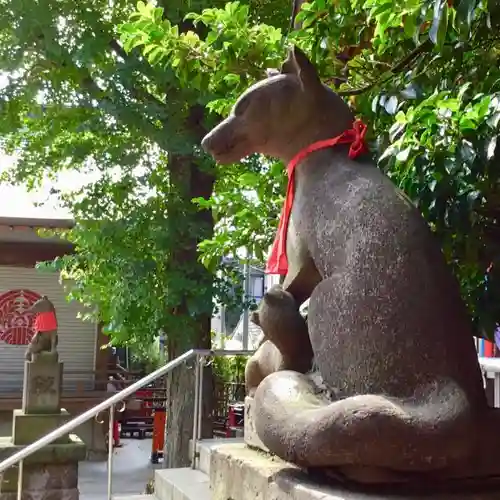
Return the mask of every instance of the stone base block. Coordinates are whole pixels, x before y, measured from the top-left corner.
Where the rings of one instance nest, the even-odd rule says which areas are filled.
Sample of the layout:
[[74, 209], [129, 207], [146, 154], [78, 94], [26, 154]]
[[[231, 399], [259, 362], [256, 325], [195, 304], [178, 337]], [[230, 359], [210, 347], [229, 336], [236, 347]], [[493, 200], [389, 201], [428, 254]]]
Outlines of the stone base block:
[[[56, 490], [47, 490], [41, 491], [35, 490], [31, 491], [27, 490], [23, 491], [21, 499], [24, 500], [79, 500], [79, 491], [77, 487], [72, 489]], [[17, 500], [17, 492], [9, 492], [7, 493], [0, 493], [0, 500]]]
[[[68, 444], [54, 444], [48, 445], [25, 459], [23, 463], [23, 482], [27, 495], [31, 491], [36, 491], [40, 487], [36, 496], [29, 496], [28, 499], [35, 498], [51, 499], [68, 498], [74, 498], [70, 496], [66, 497], [41, 495], [41, 490], [77, 490], [77, 484], [72, 482], [78, 478], [78, 462], [84, 460], [86, 455], [86, 448], [82, 441], [75, 435], [70, 435]], [[0, 500], [10, 500], [4, 494], [17, 492], [17, 486], [19, 467], [15, 466], [0, 474]], [[11, 438], [1, 438], [0, 439], [0, 462], [4, 460], [25, 447], [13, 443]]]
[[[21, 410], [14, 410], [13, 415], [13, 428], [12, 435], [13, 444], [18, 445], [26, 445], [33, 442], [59, 427], [70, 419], [70, 415], [66, 410], [62, 410], [57, 414], [44, 414], [38, 415], [30, 414], [26, 414]], [[55, 441], [55, 444], [69, 443], [69, 434]]]
[[[22, 500], [78, 500], [79, 496], [78, 483], [78, 463], [50, 465], [44, 464], [23, 464], [23, 483]], [[0, 500], [17, 500], [17, 469], [15, 475], [14, 473], [8, 482], [5, 477], [2, 482], [0, 494]]]
[[61, 490], [74, 489], [78, 487], [78, 462], [71, 463], [53, 464], [23, 464], [23, 489], [30, 490]]
[[360, 489], [352, 489], [341, 486], [321, 485], [297, 467], [257, 450], [253, 450], [242, 444], [230, 444], [219, 446], [212, 451], [210, 470], [210, 480], [212, 499], [217, 500], [362, 500], [440, 500], [500, 500], [500, 487], [486, 491], [484, 482], [478, 481], [481, 491], [456, 487], [456, 491], [447, 493], [408, 493], [408, 487], [400, 487], [400, 494], [392, 488], [385, 493]]
[[255, 429], [254, 418], [253, 411], [254, 413], [254, 399], [251, 397], [245, 397], [245, 408], [244, 431], [244, 440], [247, 445], [253, 448], [259, 449], [265, 452], [269, 452], [267, 448], [262, 442], [258, 436]]
[[61, 408], [60, 406], [62, 386], [63, 363], [58, 361], [58, 359], [49, 353], [41, 353], [35, 361], [25, 361], [24, 377], [23, 398], [22, 409], [25, 414], [52, 414], [59, 413]]

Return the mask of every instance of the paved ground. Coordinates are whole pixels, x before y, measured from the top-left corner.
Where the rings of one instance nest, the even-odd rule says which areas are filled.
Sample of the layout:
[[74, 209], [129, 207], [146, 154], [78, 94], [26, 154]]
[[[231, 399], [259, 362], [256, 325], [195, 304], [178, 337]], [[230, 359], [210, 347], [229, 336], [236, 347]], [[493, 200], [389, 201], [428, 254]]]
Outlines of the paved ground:
[[[120, 495], [127, 495], [144, 493], [147, 482], [154, 476], [154, 469], [161, 466], [154, 466], [150, 464], [151, 439], [138, 440], [132, 439], [122, 439], [123, 447], [115, 450], [113, 465], [113, 486], [112, 490], [113, 496]], [[79, 487], [81, 500], [106, 500], [107, 488], [107, 462], [81, 462], [79, 466]]]

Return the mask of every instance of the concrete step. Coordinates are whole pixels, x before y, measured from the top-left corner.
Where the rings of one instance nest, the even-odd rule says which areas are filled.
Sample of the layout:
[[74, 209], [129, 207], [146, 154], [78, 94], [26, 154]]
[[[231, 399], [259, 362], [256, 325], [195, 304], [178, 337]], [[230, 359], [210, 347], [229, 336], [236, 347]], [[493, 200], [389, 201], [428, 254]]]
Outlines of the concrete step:
[[[243, 443], [243, 438], [217, 438], [215, 439], [205, 439], [197, 442], [197, 448], [198, 457], [197, 462], [197, 469], [208, 475], [210, 474], [210, 464], [211, 456], [212, 452], [222, 445], [233, 444], [239, 444]], [[190, 443], [190, 450], [192, 445], [192, 440]]]
[[155, 496], [157, 500], [211, 500], [209, 480], [208, 475], [198, 470], [194, 470], [190, 468], [178, 468], [176, 469], [163, 469], [155, 471]]
[[141, 494], [137, 494], [135, 495], [113, 495], [113, 500], [155, 500], [155, 498], [153, 495]]

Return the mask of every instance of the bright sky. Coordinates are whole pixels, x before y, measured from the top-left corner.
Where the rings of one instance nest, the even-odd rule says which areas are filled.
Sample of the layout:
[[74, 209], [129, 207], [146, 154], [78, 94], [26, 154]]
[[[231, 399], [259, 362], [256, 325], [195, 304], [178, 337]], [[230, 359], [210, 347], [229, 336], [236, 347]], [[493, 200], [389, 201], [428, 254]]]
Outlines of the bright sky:
[[[85, 176], [77, 173], [66, 173], [61, 175], [56, 183], [48, 182], [43, 185], [41, 191], [29, 193], [25, 187], [0, 184], [0, 216], [9, 217], [48, 218], [70, 218], [71, 214], [66, 210], [58, 206], [57, 199], [49, 194], [50, 188], [55, 185], [60, 189], [74, 187], [78, 185], [83, 181]], [[12, 165], [14, 160], [10, 157], [5, 155], [0, 152], [0, 171]], [[44, 202], [43, 206], [39, 207], [35, 205], [40, 202]]]
[[[49, 195], [50, 187], [54, 184], [48, 183], [37, 193], [30, 193], [22, 187], [16, 187], [0, 184], [0, 216], [39, 218], [70, 218], [71, 214], [57, 205], [57, 200]], [[81, 183], [81, 175], [75, 173], [62, 176], [57, 183], [57, 187], [70, 186]], [[5, 155], [0, 150], [0, 172], [13, 164], [13, 158]], [[7, 84], [7, 79], [5, 74], [0, 74], [0, 88]], [[35, 202], [48, 201], [41, 207], [35, 206]]]

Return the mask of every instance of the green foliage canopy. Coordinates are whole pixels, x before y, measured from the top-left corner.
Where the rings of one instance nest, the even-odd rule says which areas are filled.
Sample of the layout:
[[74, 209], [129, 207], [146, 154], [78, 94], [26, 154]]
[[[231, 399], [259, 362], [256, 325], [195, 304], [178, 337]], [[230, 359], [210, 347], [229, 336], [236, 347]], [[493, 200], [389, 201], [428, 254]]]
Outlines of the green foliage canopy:
[[[294, 42], [311, 55], [326, 82], [350, 98], [351, 105], [371, 127], [373, 153], [380, 166], [414, 200], [441, 241], [447, 259], [460, 279], [464, 296], [475, 319], [478, 332], [490, 334], [500, 318], [498, 255], [498, 195], [497, 140], [500, 118], [499, 9], [496, 3], [472, 0], [405, 0], [397, 4], [386, 0], [317, 0], [303, 5], [297, 20], [303, 24], [285, 40], [284, 33], [269, 25], [255, 23], [245, 4], [231, 3], [220, 9], [212, 8], [186, 16], [204, 28], [202, 37], [193, 32], [180, 38], [175, 28], [163, 17], [161, 8], [139, 2], [137, 10], [120, 29], [127, 49], [139, 47], [153, 66], [173, 69], [180, 80], [195, 87], [204, 105], [218, 114], [225, 114], [240, 92], [262, 76], [262, 67], [276, 66], [284, 54], [283, 46]], [[265, 182], [275, 187], [281, 166], [271, 162], [256, 175], [237, 175], [238, 187], [258, 188], [264, 207], [276, 200], [276, 190], [263, 188]], [[249, 217], [223, 174], [218, 184], [223, 189], [209, 201], [197, 201], [215, 208], [224, 207], [231, 193], [231, 203], [244, 211], [234, 211], [231, 219], [236, 227], [244, 226]], [[202, 244], [205, 257], [221, 255], [233, 233], [223, 228], [213, 239]], [[272, 233], [274, 227], [264, 213], [252, 213], [261, 219], [261, 228]], [[250, 232], [237, 241], [242, 244], [246, 236], [251, 244], [254, 233]], [[487, 282], [484, 275], [492, 262]]]
[[[112, 337], [116, 342], [131, 341], [145, 344], [162, 329], [190, 344], [192, 337], [188, 334], [212, 313], [214, 294], [224, 301], [230, 300], [231, 285], [239, 278], [235, 270], [224, 266], [214, 279], [213, 273], [221, 259], [204, 260], [210, 272], [197, 262], [196, 244], [212, 237], [211, 206], [201, 201], [210, 198], [215, 174], [213, 162], [198, 149], [205, 119], [202, 104], [210, 95], [178, 78], [176, 69], [150, 64], [139, 50], [132, 50], [121, 42], [118, 30], [134, 14], [135, 4], [124, 0], [111, 3], [98, 0], [80, 2], [41, 0], [32, 2], [0, 0], [0, 71], [6, 82], [0, 89], [0, 142], [2, 149], [18, 159], [14, 167], [2, 173], [2, 180], [35, 189], [44, 181], [56, 178], [65, 171], [97, 174], [85, 186], [66, 192], [53, 191], [74, 215], [77, 225], [64, 235], [75, 244], [77, 254], [55, 261], [54, 266], [75, 283], [70, 297], [90, 306], [94, 316], [113, 326]], [[248, 240], [251, 233], [279, 202], [260, 207], [255, 214], [248, 202], [244, 213], [232, 203], [232, 193], [243, 204], [246, 197], [235, 187], [243, 170], [235, 167], [219, 176], [219, 213], [233, 210], [235, 219], [246, 223], [237, 225], [241, 240]], [[164, 14], [181, 43], [189, 43], [191, 23], [182, 20], [193, 9], [201, 12], [208, 2], [164, 2]], [[254, 18], [272, 13], [277, 20], [284, 9], [276, 16], [268, 1], [257, 1], [250, 10]], [[250, 160], [247, 177], [261, 168], [259, 163]], [[267, 181], [261, 185], [267, 200], [271, 189]], [[217, 118], [206, 116], [207, 126]], [[200, 200], [198, 205], [191, 203], [192, 197]], [[224, 2], [210, 2], [216, 7]], [[253, 182], [261, 182], [256, 174]]]
[[[36, 186], [42, 178], [68, 168], [85, 170], [91, 165], [103, 174], [100, 180], [64, 198], [81, 223], [68, 236], [76, 243], [80, 255], [61, 264], [76, 282], [78, 299], [98, 304], [104, 319], [119, 318], [121, 339], [149, 333], [170, 322], [168, 312], [186, 296], [193, 314], [211, 307], [212, 286], [192, 270], [192, 260], [183, 268], [171, 269], [167, 250], [183, 238], [179, 231], [197, 232], [201, 261], [213, 274], [222, 256], [247, 246], [260, 261], [274, 234], [285, 180], [282, 164], [256, 157], [230, 167], [215, 167], [197, 147], [197, 138], [186, 130], [186, 118], [194, 107], [203, 107], [203, 128], [208, 129], [227, 111], [239, 93], [262, 76], [266, 67], [278, 67], [289, 43], [295, 43], [305, 50], [317, 65], [325, 82], [345, 94], [359, 115], [370, 125], [372, 151], [379, 164], [415, 201], [441, 241], [447, 258], [461, 282], [464, 296], [480, 330], [489, 334], [499, 318], [498, 230], [497, 225], [498, 198], [497, 138], [500, 119], [498, 41], [499, 8], [496, 3], [472, 0], [405, 0], [397, 4], [386, 0], [317, 0], [303, 5], [299, 17], [302, 27], [287, 34], [289, 2], [211, 3], [201, 2], [138, 3], [136, 8], [128, 2], [74, 2], [41, 0], [32, 4], [2, 0], [0, 69], [10, 74], [9, 85], [1, 91], [2, 115], [1, 135], [3, 148], [20, 156], [16, 168], [7, 174], [9, 180]], [[193, 155], [201, 172], [214, 176], [212, 195], [183, 192], [171, 177], [173, 154]], [[216, 224], [213, 234], [194, 219], [197, 209], [212, 210]], [[215, 284], [223, 296], [227, 281]], [[493, 263], [487, 284], [484, 272]]]

